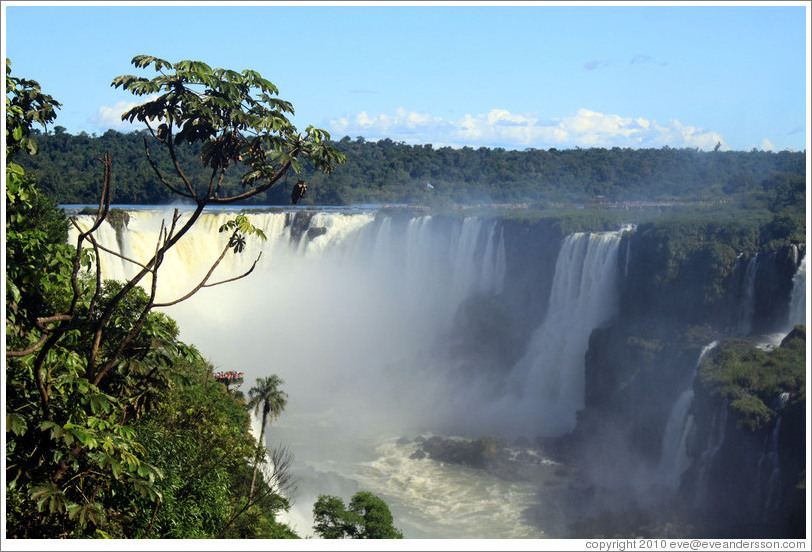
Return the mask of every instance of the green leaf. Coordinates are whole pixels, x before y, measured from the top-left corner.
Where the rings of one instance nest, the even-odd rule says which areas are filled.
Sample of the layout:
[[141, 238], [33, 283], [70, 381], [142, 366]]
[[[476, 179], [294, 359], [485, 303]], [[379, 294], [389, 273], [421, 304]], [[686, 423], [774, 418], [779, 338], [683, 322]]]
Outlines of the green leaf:
[[19, 413], [9, 412], [6, 417], [6, 422], [7, 430], [17, 435], [23, 435], [27, 429], [27, 422], [25, 416]]
[[118, 461], [111, 459], [110, 464], [113, 475], [116, 480], [120, 479], [122, 468], [121, 464]]

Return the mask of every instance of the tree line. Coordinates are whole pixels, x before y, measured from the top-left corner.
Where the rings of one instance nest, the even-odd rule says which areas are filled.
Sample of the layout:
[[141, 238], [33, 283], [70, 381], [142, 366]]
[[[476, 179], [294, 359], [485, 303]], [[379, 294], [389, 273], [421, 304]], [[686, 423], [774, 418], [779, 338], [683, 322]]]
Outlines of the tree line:
[[[726, 198], [735, 202], [762, 193], [764, 182], [778, 174], [805, 179], [805, 152], [707, 151], [664, 147], [660, 149], [600, 148], [556, 150], [529, 149], [523, 151], [467, 147], [459, 148], [410, 145], [388, 139], [376, 141], [346, 137], [328, 143], [346, 156], [346, 161], [326, 175], [311, 164], [303, 164], [300, 176], [308, 182], [308, 194], [301, 202], [312, 205], [341, 205], [365, 203], [399, 203], [433, 205], [492, 203], [524, 203], [535, 205], [556, 202], [680, 201], [688, 199], [715, 200]], [[100, 186], [100, 176], [90, 168], [104, 152], [110, 152], [116, 166], [113, 202], [119, 204], [161, 204], [177, 199], [158, 179], [144, 154], [144, 140], [152, 138], [148, 129], [125, 133], [109, 130], [100, 136], [68, 133], [58, 125], [52, 131], [38, 136], [40, 155], [21, 161], [25, 168], [36, 173], [43, 191], [59, 204], [94, 203]], [[179, 144], [175, 152], [192, 179], [208, 180], [208, 167], [201, 163], [201, 144]], [[296, 179], [288, 177], [274, 187], [242, 203], [277, 205], [288, 204]], [[231, 194], [242, 189], [239, 173], [227, 175], [221, 186]], [[156, 165], [171, 170], [171, 159], [166, 149], [151, 152]], [[241, 170], [250, 170], [243, 159]]]

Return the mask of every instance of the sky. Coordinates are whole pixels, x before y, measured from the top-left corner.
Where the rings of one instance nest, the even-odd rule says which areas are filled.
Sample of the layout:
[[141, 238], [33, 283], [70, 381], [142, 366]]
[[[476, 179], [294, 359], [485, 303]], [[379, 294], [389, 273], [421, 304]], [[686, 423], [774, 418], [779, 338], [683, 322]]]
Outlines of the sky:
[[120, 122], [120, 114], [140, 99], [110, 85], [118, 74], [150, 75], [130, 64], [134, 55], [151, 54], [172, 62], [189, 59], [228, 69], [254, 69], [277, 86], [281, 97], [295, 105], [294, 123], [300, 130], [311, 124], [328, 131], [334, 139], [362, 137], [369, 141], [387, 138], [404, 143], [515, 149], [620, 148], [687, 148], [737, 150], [805, 151], [809, 143], [809, 2], [738, 3], [734, 2], [652, 3], [434, 2], [77, 2], [3, 2], [3, 48], [15, 76], [35, 80], [62, 105], [55, 123], [73, 134], [136, 130], [141, 127]]

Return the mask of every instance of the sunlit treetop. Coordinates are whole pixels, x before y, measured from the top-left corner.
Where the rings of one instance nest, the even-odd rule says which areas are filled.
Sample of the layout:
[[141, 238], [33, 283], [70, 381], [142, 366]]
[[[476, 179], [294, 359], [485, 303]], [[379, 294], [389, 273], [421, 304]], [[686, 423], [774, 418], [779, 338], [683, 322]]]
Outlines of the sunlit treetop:
[[[174, 63], [151, 56], [139, 55], [132, 59], [132, 64], [139, 69], [153, 68], [157, 75], [152, 78], [130, 75], [117, 76], [112, 83], [113, 88], [120, 87], [138, 96], [147, 96], [147, 101], [122, 114], [122, 120], [143, 122], [155, 139], [169, 148], [176, 171], [185, 185], [185, 192], [165, 183], [177, 193], [203, 203], [227, 203], [248, 198], [267, 190], [291, 169], [298, 175], [308, 164], [320, 172], [331, 173], [335, 166], [346, 161], [346, 156], [328, 144], [331, 135], [323, 130], [309, 125], [302, 134], [287, 117], [295, 112], [292, 103], [278, 98], [278, 88], [255, 71], [247, 69], [239, 72], [220, 68], [213, 69], [203, 62], [186, 60]], [[183, 143], [202, 143], [201, 162], [213, 171], [208, 191], [202, 194], [185, 178], [174, 153], [175, 145]], [[222, 176], [229, 167], [239, 167], [243, 172], [240, 180], [246, 191], [229, 197], [219, 197]]]

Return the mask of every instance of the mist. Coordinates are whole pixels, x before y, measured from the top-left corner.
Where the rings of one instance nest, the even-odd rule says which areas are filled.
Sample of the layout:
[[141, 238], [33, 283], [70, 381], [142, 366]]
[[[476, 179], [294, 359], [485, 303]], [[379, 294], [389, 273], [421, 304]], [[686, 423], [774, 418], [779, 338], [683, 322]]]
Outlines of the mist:
[[[246, 394], [256, 379], [277, 373], [288, 396], [288, 405], [264, 436], [269, 447], [287, 446], [293, 454], [298, 490], [284, 519], [303, 536], [311, 535], [310, 509], [320, 493], [348, 498], [358, 490], [368, 490], [386, 499], [406, 537], [445, 538], [473, 537], [534, 538], [550, 535], [577, 517], [661, 504], [675, 494], [688, 463], [685, 436], [690, 429], [691, 379], [699, 358], [684, 361], [685, 387], [661, 405], [664, 417], [672, 417], [649, 448], [664, 451], [659, 462], [633, 448], [627, 429], [607, 418], [587, 427], [588, 439], [582, 442], [577, 479], [552, 458], [536, 464], [530, 481], [506, 480], [469, 468], [419, 460], [419, 440], [434, 435], [458, 438], [495, 437], [507, 443], [537, 443], [567, 435], [576, 428], [585, 405], [585, 358], [593, 331], [612, 323], [618, 313], [621, 283], [628, 268], [629, 252], [619, 255], [625, 228], [612, 232], [572, 234], [547, 248], [551, 257], [532, 260], [550, 273], [549, 278], [523, 275], [524, 283], [549, 299], [538, 306], [514, 287], [518, 262], [510, 259], [501, 219], [384, 214], [365, 210], [255, 212], [250, 218], [267, 235], [267, 240], [250, 239], [241, 255], [229, 254], [212, 281], [240, 275], [262, 254], [250, 277], [202, 290], [188, 300], [164, 310], [179, 323], [182, 341], [195, 345], [217, 370], [236, 370], [246, 374], [240, 390]], [[187, 237], [168, 255], [159, 275], [159, 301], [172, 301], [196, 286], [228, 239], [216, 229], [233, 215], [226, 212], [204, 214]], [[105, 224], [100, 241], [132, 258], [148, 258], [166, 211], [134, 211], [125, 231], [117, 233]], [[105, 254], [102, 268], [109, 277], [124, 278], [134, 270]], [[515, 310], [536, 310], [531, 326], [516, 330], [527, 316]]]

